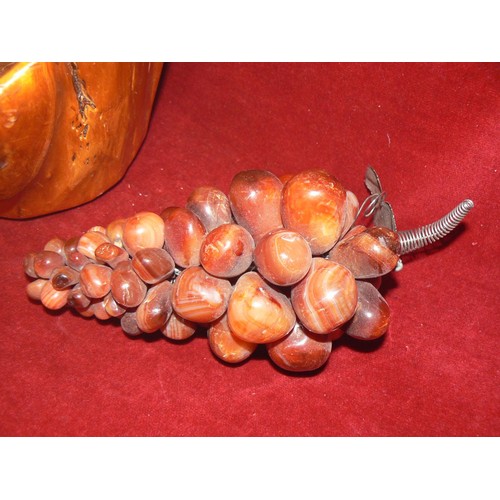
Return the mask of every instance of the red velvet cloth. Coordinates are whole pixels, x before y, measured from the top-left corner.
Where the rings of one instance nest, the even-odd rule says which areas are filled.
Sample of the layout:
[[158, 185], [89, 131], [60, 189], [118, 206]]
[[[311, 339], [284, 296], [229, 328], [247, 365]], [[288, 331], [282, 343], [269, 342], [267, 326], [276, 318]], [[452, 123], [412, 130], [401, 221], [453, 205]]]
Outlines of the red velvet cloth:
[[[486, 436], [500, 434], [499, 402], [498, 267], [499, 65], [486, 64], [173, 64], [165, 69], [147, 139], [123, 181], [97, 200], [75, 209], [27, 221], [0, 220], [2, 291], [0, 354], [0, 435], [307, 436]], [[337, 340], [326, 368], [311, 375], [289, 375], [275, 368], [262, 348], [248, 362], [236, 367], [224, 365], [212, 356], [203, 331], [187, 342], [175, 343], [155, 335], [131, 340], [114, 324], [79, 317], [68, 311], [51, 313], [26, 298], [22, 259], [27, 252], [40, 249], [53, 235], [68, 238], [86, 229], [143, 210], [160, 211], [169, 205], [183, 205], [193, 187], [209, 183], [227, 192], [232, 176], [240, 170], [262, 168], [281, 174], [308, 168], [326, 168], [363, 200], [367, 193], [362, 182], [367, 164], [376, 167], [402, 230], [437, 220], [464, 198], [472, 198], [476, 206], [456, 234], [431, 250], [404, 259], [404, 269], [385, 278], [382, 288], [392, 312], [392, 324], [384, 340], [368, 343], [346, 339]]]

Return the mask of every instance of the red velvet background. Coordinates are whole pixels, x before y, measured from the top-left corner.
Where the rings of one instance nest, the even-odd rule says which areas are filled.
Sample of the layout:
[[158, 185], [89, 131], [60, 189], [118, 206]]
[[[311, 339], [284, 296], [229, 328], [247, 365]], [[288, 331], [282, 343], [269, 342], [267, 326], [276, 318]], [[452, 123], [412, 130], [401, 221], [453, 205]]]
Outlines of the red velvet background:
[[[72, 210], [28, 221], [0, 220], [2, 292], [0, 351], [0, 435], [305, 436], [494, 436], [500, 435], [498, 300], [499, 284], [498, 201], [500, 65], [488, 64], [173, 64], [166, 66], [147, 139], [123, 181], [94, 202]], [[191, 188], [208, 183], [227, 191], [232, 175], [243, 169], [264, 168], [277, 174], [315, 167], [327, 168], [362, 200], [366, 194], [363, 179], [367, 164], [376, 167], [402, 230], [438, 219], [467, 196], [477, 204], [457, 233], [433, 249], [405, 259], [404, 270], [385, 278], [383, 290], [394, 317], [384, 341], [365, 343], [344, 339], [336, 342], [328, 366], [313, 375], [289, 375], [275, 368], [262, 351], [239, 367], [226, 366], [212, 356], [202, 332], [189, 342], [174, 343], [158, 336], [129, 340], [116, 325], [76, 317], [70, 311], [51, 313], [26, 298], [22, 259], [28, 251], [41, 249], [51, 236], [70, 237], [88, 228], [142, 210], [159, 211], [170, 205], [184, 205]]]

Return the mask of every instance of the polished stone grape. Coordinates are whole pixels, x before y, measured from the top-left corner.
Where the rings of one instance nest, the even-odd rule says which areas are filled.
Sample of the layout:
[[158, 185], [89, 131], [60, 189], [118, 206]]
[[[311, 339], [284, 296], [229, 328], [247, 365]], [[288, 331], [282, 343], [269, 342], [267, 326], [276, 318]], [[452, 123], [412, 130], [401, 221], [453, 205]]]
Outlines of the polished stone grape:
[[107, 226], [106, 230], [106, 234], [110, 241], [115, 245], [121, 248], [123, 247], [123, 233], [125, 225], [127, 219], [118, 219], [113, 221]]
[[94, 261], [87, 257], [77, 250], [78, 244], [80, 239], [79, 237], [75, 237], [66, 241], [64, 248], [64, 254], [67, 265], [72, 268], [78, 271], [81, 271], [85, 265]]
[[72, 286], [79, 282], [80, 277], [80, 273], [68, 266], [62, 266], [54, 270], [51, 275], [50, 280], [54, 289], [59, 290], [63, 290]]
[[58, 310], [64, 307], [67, 303], [68, 296], [71, 290], [55, 290], [49, 280], [45, 285], [41, 290], [40, 299], [42, 303], [47, 309], [54, 310]]
[[174, 261], [170, 255], [166, 250], [157, 248], [140, 249], [134, 256], [132, 260], [132, 266], [134, 270], [145, 283], [154, 284], [169, 278], [173, 275], [175, 267]]
[[239, 278], [229, 301], [228, 310], [228, 320], [229, 326], [234, 335], [243, 340], [253, 343], [268, 343], [283, 337], [291, 330], [295, 323], [296, 319], [293, 309], [288, 298], [283, 294], [273, 289], [255, 272], [249, 272]]
[[172, 284], [168, 280], [152, 287], [148, 292], [145, 299], [138, 307], [136, 311], [136, 318], [138, 326], [144, 333], [152, 333], [162, 328], [166, 323], [172, 311], [172, 304], [171, 300], [172, 292]]
[[64, 257], [64, 251], [65, 241], [59, 238], [55, 237], [48, 241], [45, 245], [43, 249], [43, 250], [52, 251], [57, 253]]
[[126, 308], [133, 308], [138, 306], [144, 299], [146, 295], [147, 288], [143, 281], [139, 278], [133, 269], [130, 261], [126, 261], [118, 264], [111, 274], [110, 285], [113, 297], [117, 303]]
[[312, 260], [312, 256], [310, 247], [306, 240], [298, 233], [294, 231], [284, 229], [280, 229], [272, 232], [262, 238], [256, 246], [254, 254], [255, 264], [259, 272], [265, 279], [274, 284], [281, 286], [289, 286], [294, 284], [301, 280], [307, 273], [311, 265]]
[[355, 221], [358, 213], [359, 207], [359, 202], [356, 196], [352, 191], [346, 190], [346, 202], [345, 207], [344, 220], [342, 229], [341, 236], [345, 235], [349, 230]]
[[160, 329], [164, 336], [172, 340], [185, 340], [191, 337], [195, 334], [197, 328], [196, 324], [183, 318], [173, 311], [166, 324]]
[[374, 286], [370, 283], [361, 281], [357, 281], [358, 295], [358, 305], [355, 313], [353, 317], [343, 328], [346, 334], [357, 339], [368, 340], [373, 340], [379, 338], [387, 331], [390, 321], [390, 310], [386, 301]]
[[45, 285], [48, 281], [49, 280], [39, 278], [29, 283], [26, 288], [27, 293], [28, 297], [34, 300], [40, 301], [41, 300], [41, 296], [42, 290]]
[[346, 195], [345, 189], [336, 178], [321, 170], [308, 170], [298, 174], [288, 181], [283, 189], [282, 197], [281, 212], [284, 227], [300, 233], [310, 244], [313, 255], [320, 255], [330, 250], [340, 237], [343, 227], [345, 213]]
[[78, 242], [76, 250], [85, 256], [90, 259], [96, 260], [95, 252], [97, 248], [104, 243], [110, 243], [110, 242], [107, 236], [99, 232], [95, 231], [88, 231], [81, 236]]
[[304, 279], [292, 288], [291, 298], [294, 309], [298, 317], [304, 326], [313, 333], [328, 334], [349, 320], [354, 314], [357, 304], [357, 288], [355, 280], [351, 272], [341, 265], [316, 256], [313, 260], [310, 270]]
[[25, 255], [23, 262], [23, 268], [26, 275], [32, 278], [36, 278], [38, 277], [35, 271], [34, 266], [34, 259], [37, 254], [36, 252], [31, 252]]
[[193, 190], [187, 201], [186, 208], [192, 211], [197, 216], [204, 226], [207, 232], [209, 232], [218, 227], [224, 224], [228, 224], [232, 222], [232, 215], [228, 197], [221, 191], [213, 187], [207, 186], [202, 186]]
[[248, 269], [252, 263], [254, 246], [254, 240], [248, 231], [241, 226], [236, 224], [224, 224], [211, 231], [205, 238], [200, 249], [200, 263], [206, 271], [215, 276], [225, 278], [232, 278], [240, 275]]
[[95, 257], [98, 262], [104, 263], [113, 268], [115, 268], [119, 262], [127, 261], [129, 258], [129, 254], [122, 248], [112, 243], [103, 243], [96, 248], [95, 253]]
[[80, 283], [82, 290], [87, 297], [92, 298], [101, 298], [108, 294], [111, 288], [111, 281], [112, 269], [106, 266], [98, 264], [87, 264], [82, 270], [80, 274]]
[[100, 300], [93, 303], [92, 303], [90, 307], [95, 317], [100, 320], [103, 321], [110, 319], [111, 315], [107, 312], [104, 301]]
[[165, 248], [179, 267], [186, 268], [193, 266], [199, 266], [200, 262], [199, 258], [200, 248], [206, 233], [204, 226], [195, 214], [191, 211], [185, 208], [177, 207], [168, 207], [160, 214], [165, 222]]
[[285, 337], [273, 343], [267, 344], [267, 350], [270, 357], [273, 362], [282, 369], [294, 372], [304, 372], [316, 370], [321, 367], [328, 361], [332, 348], [332, 339], [335, 334], [325, 335], [315, 334], [309, 331], [301, 325], [297, 323], [289, 334]]
[[210, 348], [216, 357], [228, 363], [239, 363], [246, 359], [255, 351], [257, 344], [245, 341], [235, 336], [230, 330], [227, 319], [227, 315], [224, 315], [212, 324], [208, 330], [207, 335]]
[[133, 336], [137, 336], [143, 332], [139, 329], [136, 317], [136, 311], [129, 311], [122, 315], [120, 321], [121, 326], [123, 331], [128, 335]]
[[114, 299], [111, 292], [104, 297], [103, 302], [106, 311], [109, 316], [114, 317], [119, 317], [123, 315], [126, 311], [126, 309], [119, 305]]
[[130, 255], [134, 255], [139, 249], [146, 248], [162, 248], [164, 243], [164, 237], [165, 231], [163, 219], [158, 215], [152, 212], [140, 212], [135, 215], [127, 219], [124, 225], [122, 238], [124, 246]]
[[88, 308], [91, 304], [90, 298], [86, 296], [80, 284], [78, 282], [70, 291], [67, 302], [69, 306], [77, 310], [84, 310]]
[[229, 281], [209, 275], [203, 268], [197, 266], [186, 269], [178, 276], [175, 282], [172, 295], [172, 304], [174, 309], [178, 315], [190, 321], [198, 323], [208, 323], [214, 321], [225, 313], [231, 293], [232, 287]]
[[230, 184], [229, 197], [232, 211], [237, 223], [248, 230], [256, 242], [263, 236], [273, 230], [283, 227], [280, 213], [282, 184], [275, 175], [268, 171], [262, 170], [248, 170], [237, 173]]
[[55, 252], [45, 250], [34, 255], [33, 260], [33, 269], [37, 277], [46, 279], [50, 278], [51, 274], [55, 269], [64, 266], [64, 260], [63, 256]]
[[350, 270], [357, 279], [372, 278], [386, 274], [394, 269], [398, 261], [400, 249], [397, 234], [387, 228], [375, 227], [363, 231], [353, 230], [329, 252], [328, 256], [330, 260], [341, 264]]

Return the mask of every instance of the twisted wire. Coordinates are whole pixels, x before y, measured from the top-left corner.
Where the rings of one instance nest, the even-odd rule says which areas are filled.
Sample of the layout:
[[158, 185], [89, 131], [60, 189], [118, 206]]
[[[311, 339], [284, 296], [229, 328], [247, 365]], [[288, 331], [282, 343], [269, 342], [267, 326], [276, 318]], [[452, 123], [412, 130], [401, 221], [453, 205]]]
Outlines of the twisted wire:
[[474, 203], [469, 199], [465, 199], [450, 212], [436, 222], [423, 226], [417, 229], [411, 230], [398, 231], [399, 240], [401, 247], [401, 255], [409, 253], [439, 240], [452, 231], [465, 217], [470, 210], [474, 207]]

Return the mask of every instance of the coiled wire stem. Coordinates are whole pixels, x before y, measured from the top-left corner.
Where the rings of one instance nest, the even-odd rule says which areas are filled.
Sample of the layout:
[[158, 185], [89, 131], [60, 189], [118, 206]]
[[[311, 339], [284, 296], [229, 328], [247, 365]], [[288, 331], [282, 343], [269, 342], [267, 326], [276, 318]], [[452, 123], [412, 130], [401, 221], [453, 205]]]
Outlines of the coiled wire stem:
[[474, 207], [474, 203], [470, 199], [466, 199], [456, 206], [452, 211], [437, 221], [414, 230], [410, 230], [398, 231], [399, 240], [401, 247], [401, 255], [415, 251], [442, 238], [453, 230], [464, 218], [470, 210]]

